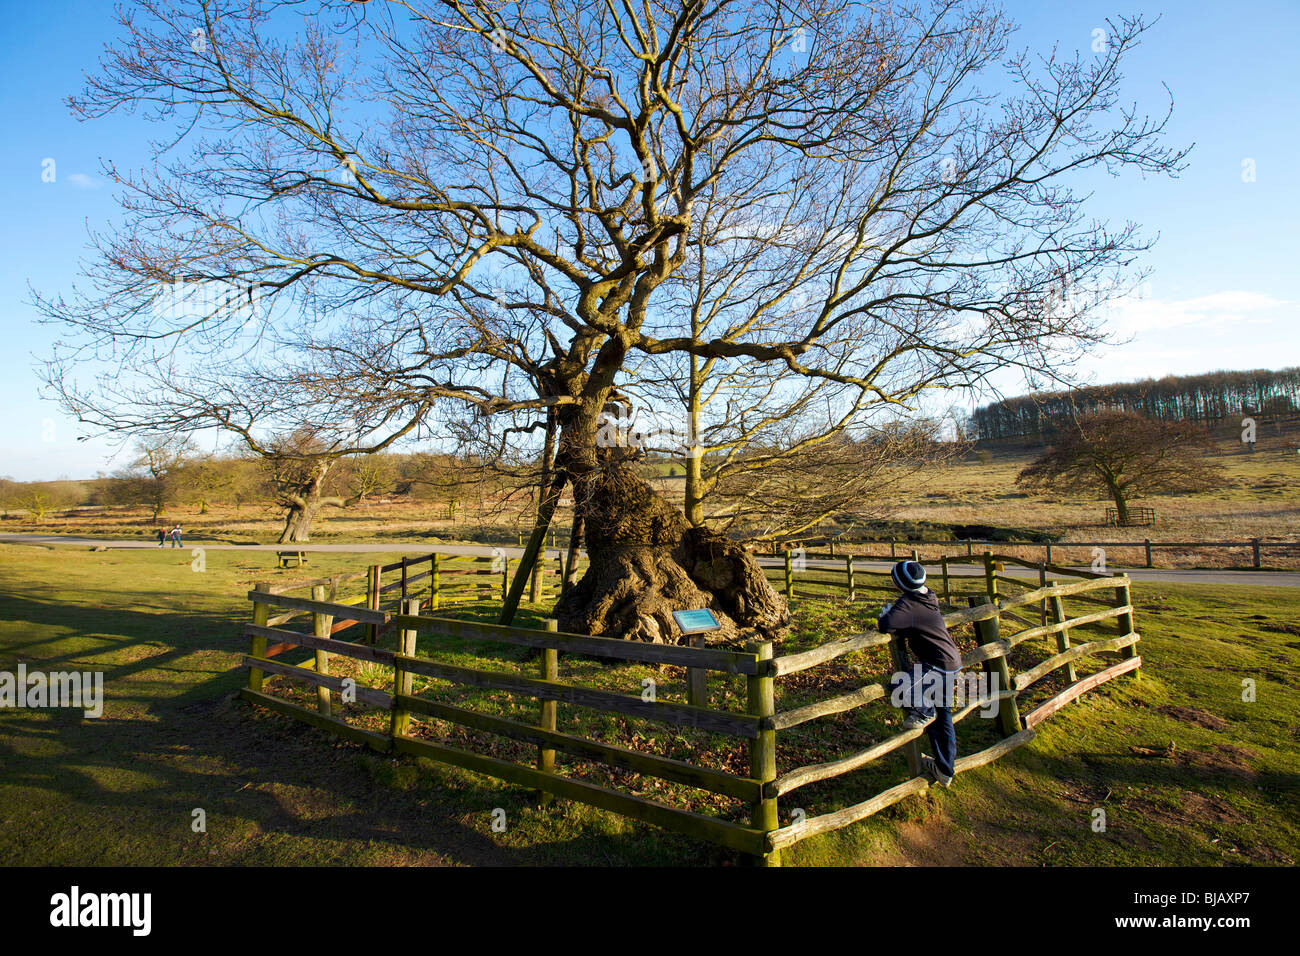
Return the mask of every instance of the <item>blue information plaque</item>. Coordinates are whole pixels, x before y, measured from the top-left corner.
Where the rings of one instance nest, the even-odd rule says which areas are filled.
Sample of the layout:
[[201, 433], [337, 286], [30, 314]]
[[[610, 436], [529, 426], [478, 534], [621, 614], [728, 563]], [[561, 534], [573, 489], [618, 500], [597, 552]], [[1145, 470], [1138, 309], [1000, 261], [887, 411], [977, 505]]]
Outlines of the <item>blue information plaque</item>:
[[706, 609], [673, 610], [673, 616], [679, 628], [683, 634], [690, 634], [706, 632], [720, 629], [722, 625], [717, 621], [712, 612]]

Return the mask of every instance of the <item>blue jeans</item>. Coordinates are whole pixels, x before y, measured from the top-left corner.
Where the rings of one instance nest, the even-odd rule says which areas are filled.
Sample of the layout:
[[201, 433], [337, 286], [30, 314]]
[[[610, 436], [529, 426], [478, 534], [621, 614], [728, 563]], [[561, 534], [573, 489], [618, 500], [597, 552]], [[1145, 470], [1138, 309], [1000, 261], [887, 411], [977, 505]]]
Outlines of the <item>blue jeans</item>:
[[[917, 706], [909, 707], [908, 712], [924, 718], [935, 718], [925, 729], [934, 750], [935, 764], [944, 775], [949, 777], [954, 774], [957, 748], [955, 730], [952, 719], [951, 705], [954, 699], [955, 682], [960, 670], [945, 670], [923, 662], [918, 662], [922, 675], [922, 687], [915, 690], [921, 695], [914, 699]], [[924, 697], [932, 695], [936, 705], [932, 706]], [[939, 701], [947, 702], [948, 706], [938, 706]]]

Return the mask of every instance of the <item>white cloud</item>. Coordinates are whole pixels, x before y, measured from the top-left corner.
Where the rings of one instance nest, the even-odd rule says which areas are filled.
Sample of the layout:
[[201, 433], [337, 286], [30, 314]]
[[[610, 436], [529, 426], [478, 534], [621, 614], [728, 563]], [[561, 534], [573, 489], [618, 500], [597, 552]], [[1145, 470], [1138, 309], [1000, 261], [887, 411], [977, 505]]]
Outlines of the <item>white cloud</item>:
[[99, 180], [83, 173], [73, 173], [68, 176], [68, 181], [78, 188], [85, 189], [92, 189], [99, 188], [101, 184]]
[[1113, 302], [1106, 318], [1106, 326], [1118, 343], [1087, 356], [1080, 365], [1099, 383], [1205, 372], [1222, 369], [1280, 368], [1300, 364], [1300, 303], [1256, 292], [1229, 290], [1186, 299], [1130, 298]]
[[[1137, 296], [1113, 301], [1100, 317], [1115, 343], [1076, 356], [1068, 372], [1088, 384], [1107, 384], [1215, 371], [1300, 366], [1300, 301], [1287, 300], [1256, 292], [1229, 290], [1188, 298]], [[1026, 394], [1029, 389], [1022, 371], [1008, 369], [992, 374], [986, 383], [1007, 396]], [[972, 399], [981, 405], [991, 399], [987, 394]]]
[[1134, 296], [1116, 300], [1106, 312], [1107, 325], [1121, 337], [1166, 330], [1182, 329], [1204, 333], [1248, 325], [1279, 325], [1297, 314], [1299, 303], [1278, 299], [1265, 294], [1245, 291], [1225, 291], [1189, 299], [1174, 300]]

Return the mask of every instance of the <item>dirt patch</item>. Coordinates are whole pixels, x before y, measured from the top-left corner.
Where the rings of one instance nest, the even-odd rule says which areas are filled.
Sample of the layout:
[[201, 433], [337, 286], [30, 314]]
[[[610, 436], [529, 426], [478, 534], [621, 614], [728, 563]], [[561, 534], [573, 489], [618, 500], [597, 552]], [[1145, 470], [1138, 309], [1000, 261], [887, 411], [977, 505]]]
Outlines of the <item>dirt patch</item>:
[[1159, 712], [1185, 723], [1190, 723], [1211, 730], [1224, 730], [1230, 727], [1229, 722], [1209, 712], [1195, 708], [1177, 705], [1158, 707]]
[[1100, 806], [1112, 796], [1112, 788], [1098, 784], [1070, 783], [1065, 786], [1061, 794], [1063, 799], [1093, 807]]
[[1267, 623], [1260, 626], [1262, 630], [1286, 634], [1294, 636], [1300, 636], [1300, 625], [1280, 623]]
[[1209, 824], [1233, 824], [1246, 822], [1247, 816], [1218, 796], [1202, 794], [1189, 791], [1180, 791], [1177, 799], [1169, 803], [1142, 800], [1138, 805], [1143, 816], [1150, 820], [1180, 828], [1196, 829]]
[[897, 822], [896, 850], [877, 862], [883, 865], [898, 866], [963, 866], [967, 839], [965, 835], [956, 830], [946, 812], [940, 812], [923, 821], [908, 820]]
[[1204, 772], [1218, 773], [1244, 780], [1254, 780], [1258, 775], [1251, 765], [1250, 760], [1259, 756], [1254, 751], [1234, 745], [1227, 744], [1215, 746], [1213, 753], [1194, 750], [1177, 750], [1174, 755], [1180, 764], [1188, 768]]
[[1183, 831], [1199, 831], [1214, 835], [1212, 841], [1224, 854], [1223, 863], [1260, 863], [1276, 865], [1294, 865], [1294, 860], [1284, 851], [1266, 844], [1253, 842], [1238, 831], [1237, 837], [1220, 837], [1217, 827], [1238, 827], [1249, 822], [1249, 815], [1216, 795], [1182, 791], [1172, 803], [1159, 803], [1143, 800], [1134, 805], [1145, 819]]

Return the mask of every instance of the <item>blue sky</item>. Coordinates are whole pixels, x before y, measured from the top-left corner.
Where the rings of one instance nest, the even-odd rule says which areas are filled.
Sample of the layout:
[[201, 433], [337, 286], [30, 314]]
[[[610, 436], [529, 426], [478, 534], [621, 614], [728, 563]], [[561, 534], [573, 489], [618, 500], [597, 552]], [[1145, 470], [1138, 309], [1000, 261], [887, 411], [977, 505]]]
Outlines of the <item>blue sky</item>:
[[[1300, 30], [1300, 5], [1291, 0], [1230, 7], [1211, 2], [1111, 3], [1020, 1], [1005, 5], [1022, 27], [1018, 43], [1035, 50], [1087, 51], [1108, 16], [1137, 13], [1162, 19], [1128, 61], [1126, 93], [1149, 111], [1162, 112], [1169, 86], [1176, 108], [1168, 131], [1170, 144], [1195, 144], [1186, 172], [1178, 180], [1126, 178], [1100, 181], [1090, 210], [1100, 219], [1137, 221], [1160, 241], [1144, 261], [1154, 272], [1139, 298], [1113, 304], [1108, 319], [1115, 334], [1132, 342], [1085, 358], [1080, 368], [1099, 382], [1217, 369], [1300, 366], [1300, 290], [1296, 286], [1300, 214], [1300, 60], [1292, 48]], [[70, 116], [64, 98], [81, 89], [83, 72], [93, 70], [104, 44], [117, 33], [109, 0], [50, 0], [41, 4], [7, 4], [0, 35], [0, 113], [8, 119], [0, 147], [0, 205], [6, 222], [0, 233], [0, 317], [7, 372], [0, 380], [0, 404], [6, 425], [0, 432], [0, 474], [23, 480], [88, 477], [114, 466], [102, 441], [79, 442], [76, 423], [38, 396], [36, 365], [58, 333], [35, 323], [27, 284], [49, 295], [70, 288], [86, 250], [88, 228], [106, 229], [118, 213], [112, 190], [100, 175], [100, 160], [110, 158], [129, 168], [144, 163], [150, 127], [129, 116], [80, 124]], [[1014, 374], [994, 381], [1008, 395], [1023, 390]], [[55, 182], [41, 181], [47, 159], [54, 160]], [[1244, 162], [1253, 160], [1254, 182], [1243, 181]]]

